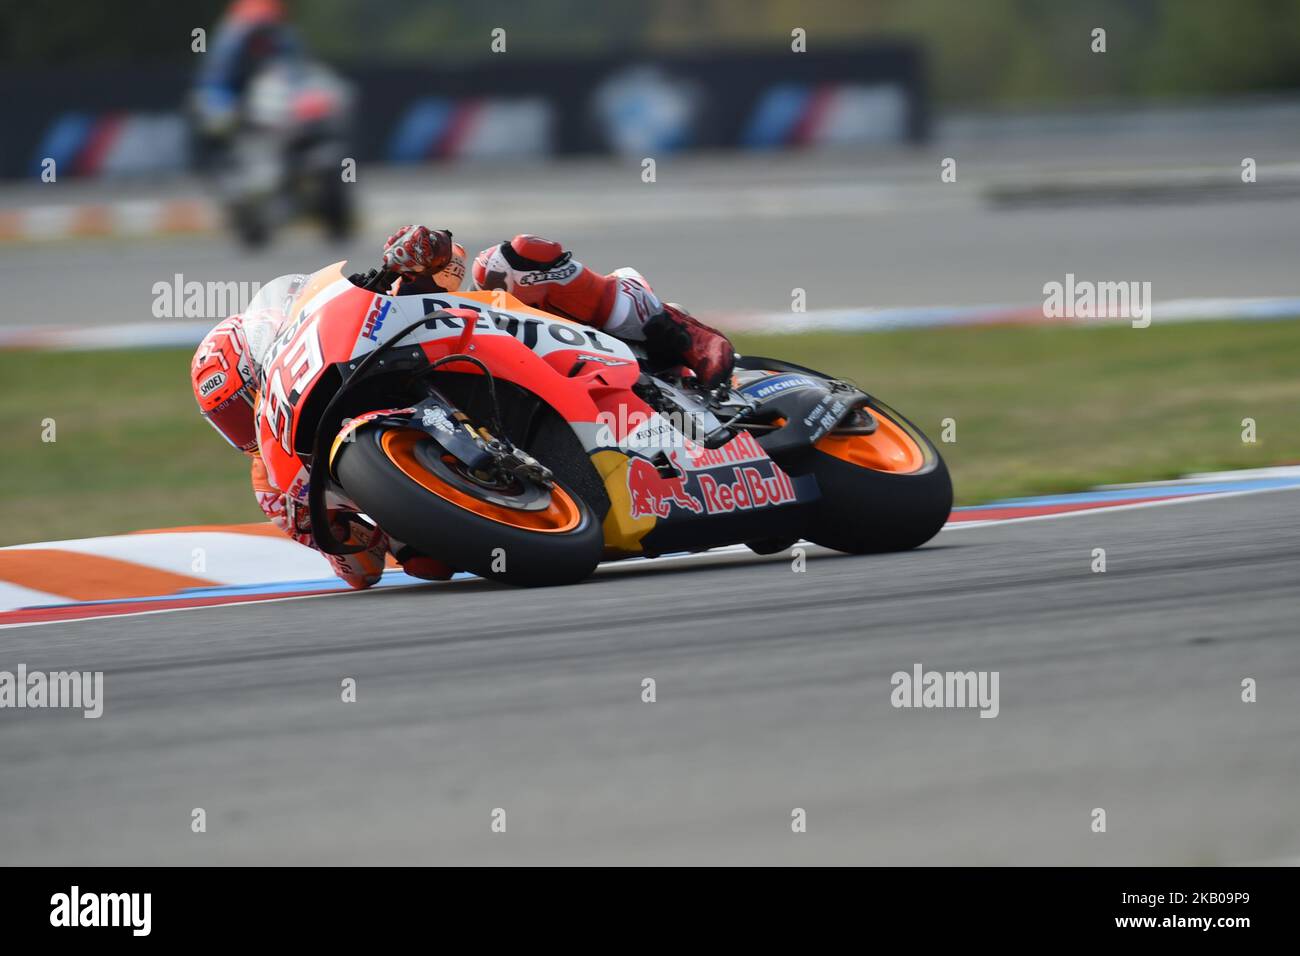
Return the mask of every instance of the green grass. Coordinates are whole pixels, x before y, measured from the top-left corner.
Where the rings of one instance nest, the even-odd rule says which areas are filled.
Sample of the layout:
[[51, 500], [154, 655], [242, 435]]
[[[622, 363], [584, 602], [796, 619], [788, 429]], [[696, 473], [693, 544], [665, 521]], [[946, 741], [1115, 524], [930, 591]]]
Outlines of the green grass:
[[[1261, 466], [1300, 460], [1300, 381], [1293, 358], [1300, 353], [1300, 322], [1200, 323], [1160, 327], [942, 329], [859, 335], [744, 336], [737, 343], [742, 352], [780, 357], [854, 379], [904, 413], [938, 442], [944, 418], [956, 420], [956, 443], [938, 445], [952, 468], [959, 504], [1032, 493], [1078, 490], [1100, 483], [1166, 478], [1192, 471]], [[248, 488], [246, 463], [198, 417], [188, 382], [188, 350], [87, 353], [0, 353], [0, 432], [6, 440], [0, 474], [0, 544], [57, 539], [172, 525], [256, 520], [261, 517]], [[1241, 420], [1250, 416], [1257, 422], [1258, 442], [1243, 444]], [[56, 421], [56, 442], [42, 442], [42, 420]]]
[[[741, 351], [783, 357], [854, 380], [907, 416], [935, 441], [951, 469], [959, 505], [1024, 494], [1082, 490], [1101, 483], [1164, 479], [1195, 471], [1264, 466], [1300, 460], [1300, 380], [1294, 359], [1300, 346], [1300, 322], [1235, 323], [1217, 322], [1134, 328], [1116, 326], [1085, 328], [1049, 327], [957, 328], [862, 335], [811, 334], [794, 337], [744, 337], [737, 344]], [[1256, 420], [1256, 443], [1242, 442], [1242, 419]], [[945, 418], [956, 420], [955, 443], [940, 442]]]
[[[258, 520], [263, 517], [250, 492], [247, 462], [199, 417], [189, 382], [189, 349], [66, 353], [0, 353], [0, 432], [5, 438], [5, 462], [0, 474], [0, 543], [59, 539], [177, 525]], [[42, 441], [43, 419], [54, 419], [56, 441]]]

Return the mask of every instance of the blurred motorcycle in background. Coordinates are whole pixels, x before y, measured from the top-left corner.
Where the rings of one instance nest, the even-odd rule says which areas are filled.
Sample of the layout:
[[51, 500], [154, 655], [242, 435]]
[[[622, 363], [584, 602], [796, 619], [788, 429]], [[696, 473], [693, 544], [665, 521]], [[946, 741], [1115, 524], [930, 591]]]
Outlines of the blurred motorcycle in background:
[[353, 203], [343, 176], [354, 98], [352, 86], [330, 68], [317, 61], [299, 60], [273, 63], [257, 73], [250, 82], [236, 126], [220, 159], [208, 163], [231, 226], [241, 243], [250, 249], [264, 246], [279, 228], [305, 215], [319, 219], [329, 239], [340, 240], [350, 236], [353, 224]]

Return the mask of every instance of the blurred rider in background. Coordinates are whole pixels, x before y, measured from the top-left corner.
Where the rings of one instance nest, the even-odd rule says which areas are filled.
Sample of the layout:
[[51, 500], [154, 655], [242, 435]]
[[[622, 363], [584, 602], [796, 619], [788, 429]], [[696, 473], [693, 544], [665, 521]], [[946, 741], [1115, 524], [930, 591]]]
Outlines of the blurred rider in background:
[[202, 60], [191, 99], [191, 113], [196, 166], [210, 169], [228, 147], [239, 124], [244, 94], [252, 78], [270, 63], [301, 59], [303, 50], [296, 32], [288, 25], [282, 0], [234, 0], [226, 11]]

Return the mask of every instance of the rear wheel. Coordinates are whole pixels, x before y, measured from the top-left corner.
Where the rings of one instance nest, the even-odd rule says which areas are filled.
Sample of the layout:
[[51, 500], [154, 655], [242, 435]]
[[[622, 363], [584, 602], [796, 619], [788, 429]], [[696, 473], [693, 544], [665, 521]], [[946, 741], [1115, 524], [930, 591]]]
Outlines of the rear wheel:
[[354, 231], [354, 214], [351, 200], [352, 196], [345, 186], [340, 176], [324, 174], [320, 185], [319, 212], [328, 238], [333, 241], [343, 241], [349, 239]]
[[253, 250], [260, 249], [268, 243], [271, 237], [271, 227], [265, 210], [257, 203], [240, 201], [230, 207], [229, 214], [232, 227], [239, 241], [246, 249]]
[[334, 464], [339, 481], [359, 507], [393, 537], [453, 567], [517, 585], [534, 586], [573, 583], [590, 575], [601, 558], [603, 538], [600, 522], [585, 499], [557, 480], [551, 487], [511, 476], [505, 478], [473, 473], [419, 429], [372, 427], [360, 429], [354, 440], [343, 445]]
[[746, 542], [746, 546], [756, 554], [766, 556], [787, 550], [799, 541], [797, 537], [787, 537], [783, 538], [776, 538], [760, 539]]
[[824, 437], [812, 448], [780, 464], [793, 474], [814, 474], [822, 496], [814, 509], [806, 537], [815, 543], [843, 552], [860, 553], [905, 550], [924, 544], [943, 527], [951, 511], [953, 495], [949, 473], [937, 450], [921, 431], [888, 406], [873, 398], [867, 406], [878, 424], [871, 434], [832, 434]]

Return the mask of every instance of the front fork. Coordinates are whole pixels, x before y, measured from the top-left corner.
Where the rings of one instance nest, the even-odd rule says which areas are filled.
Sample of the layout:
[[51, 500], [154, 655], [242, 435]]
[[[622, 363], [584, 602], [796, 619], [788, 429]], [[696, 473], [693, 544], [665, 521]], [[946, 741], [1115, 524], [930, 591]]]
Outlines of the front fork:
[[[319, 549], [326, 553], [345, 554], [359, 549], [336, 540], [323, 513], [326, 481], [338, 484], [334, 467], [341, 445], [354, 439], [356, 431], [363, 425], [377, 423], [424, 432], [445, 452], [459, 461], [469, 476], [481, 476], [474, 480], [487, 481], [505, 474], [522, 481], [550, 488], [554, 482], [554, 474], [530, 455], [510, 442], [502, 427], [494, 380], [490, 370], [481, 360], [465, 354], [456, 353], [437, 360], [423, 369], [421, 374], [427, 374], [446, 364], [457, 362], [473, 364], [483, 373], [490, 405], [489, 414], [492, 429], [478, 427], [430, 381], [424, 381], [427, 397], [414, 405], [403, 408], [373, 411], [350, 420], [332, 439], [323, 475], [314, 474], [309, 486], [312, 527]], [[382, 349], [361, 362], [358, 373], [382, 354]], [[321, 448], [324, 436], [318, 431], [316, 448]]]

